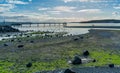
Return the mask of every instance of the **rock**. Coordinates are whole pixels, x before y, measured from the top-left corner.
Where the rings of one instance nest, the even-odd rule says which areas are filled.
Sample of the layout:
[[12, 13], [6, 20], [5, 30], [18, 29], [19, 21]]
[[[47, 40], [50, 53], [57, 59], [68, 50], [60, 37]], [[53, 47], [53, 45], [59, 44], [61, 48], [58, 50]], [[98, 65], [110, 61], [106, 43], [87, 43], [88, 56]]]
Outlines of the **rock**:
[[68, 64], [72, 64], [72, 61], [68, 61]]
[[27, 37], [30, 37], [28, 34]]
[[15, 39], [11, 39], [11, 42], [15, 41], [13, 40]]
[[85, 37], [81, 36], [80, 35], [80, 39], [83, 39]]
[[94, 58], [92, 62], [96, 62], [96, 60]]
[[28, 68], [32, 67], [32, 63], [27, 63], [29, 64], [26, 64], [27, 69]]
[[21, 40], [18, 40], [18, 42], [21, 42]]
[[34, 41], [30, 41], [30, 43], [34, 43]]
[[72, 62], [73, 66], [74, 65], [82, 64], [82, 60], [77, 56], [75, 56], [73, 61]]
[[10, 37], [12, 35], [7, 34], [7, 37]]
[[111, 68], [114, 68], [114, 64], [109, 64], [110, 69]]
[[74, 72], [69, 69], [67, 69], [63, 72], [66, 73], [76, 73]]
[[3, 41], [7, 39], [2, 39]]
[[23, 48], [25, 46], [23, 45], [18, 45], [18, 48]]
[[89, 51], [85, 50], [83, 53], [84, 56], [89, 56]]
[[79, 38], [77, 37], [72, 40], [76, 41], [80, 39]]
[[4, 44], [4, 46], [8, 46], [8, 44]]

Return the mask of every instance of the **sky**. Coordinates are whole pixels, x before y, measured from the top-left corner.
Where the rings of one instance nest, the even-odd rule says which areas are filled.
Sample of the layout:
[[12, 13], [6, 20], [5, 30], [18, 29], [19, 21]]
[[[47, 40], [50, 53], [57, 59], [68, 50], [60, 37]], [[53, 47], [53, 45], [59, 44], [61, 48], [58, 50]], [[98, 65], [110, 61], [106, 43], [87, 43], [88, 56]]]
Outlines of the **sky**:
[[4, 21], [4, 18], [6, 21], [17, 22], [35, 22], [46, 22], [44, 21], [53, 22], [63, 22], [84, 21], [90, 20], [103, 19], [120, 19], [120, 0], [0, 0], [0, 21]]

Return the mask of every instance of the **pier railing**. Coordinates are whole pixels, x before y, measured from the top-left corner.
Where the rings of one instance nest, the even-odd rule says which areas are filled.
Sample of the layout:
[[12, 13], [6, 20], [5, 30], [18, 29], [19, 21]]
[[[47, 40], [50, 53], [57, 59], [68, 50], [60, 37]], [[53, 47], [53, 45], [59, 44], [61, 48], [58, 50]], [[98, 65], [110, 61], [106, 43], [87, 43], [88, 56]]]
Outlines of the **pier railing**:
[[53, 22], [49, 23], [45, 22], [47, 23], [16, 23], [9, 25], [12, 26], [19, 26], [23, 27], [23, 25], [28, 25], [26, 26], [32, 27], [32, 25], [37, 25], [38, 28], [41, 24], [45, 27], [46, 26], [61, 26], [66, 27], [67, 25], [67, 23], [66, 22], [60, 23], [51, 23]]

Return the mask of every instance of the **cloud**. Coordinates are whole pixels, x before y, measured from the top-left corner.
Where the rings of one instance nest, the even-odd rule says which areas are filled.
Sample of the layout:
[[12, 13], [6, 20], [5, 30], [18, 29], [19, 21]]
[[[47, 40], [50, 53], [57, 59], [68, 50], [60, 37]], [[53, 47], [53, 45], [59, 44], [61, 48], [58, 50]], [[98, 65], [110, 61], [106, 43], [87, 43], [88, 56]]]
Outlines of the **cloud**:
[[40, 11], [44, 11], [50, 9], [48, 8], [40, 8], [38, 10]]
[[120, 1], [114, 0], [63, 0], [65, 3], [70, 2], [114, 2], [114, 1], [118, 2]]
[[120, 9], [120, 6], [116, 7], [112, 7], [115, 9]]
[[103, 12], [99, 9], [82, 9], [84, 10], [80, 10], [77, 12], [84, 13], [99, 13]]
[[63, 0], [65, 3], [74, 1], [72, 0]]
[[64, 6], [57, 6], [59, 7], [54, 7], [53, 9], [54, 11], [67, 12], [72, 12], [75, 8], [76, 10], [76, 7], [72, 7]]
[[[93, 2], [96, 1], [96, 0], [63, 0], [66, 4], [67, 2]], [[98, 0], [97, 0], [98, 1]]]
[[77, 22], [82, 21], [87, 19], [76, 17], [68, 17], [70, 18], [66, 17], [52, 17], [48, 20], [51, 21], [56, 22], [54, 21], [59, 22], [57, 21], [62, 22], [75, 22], [76, 21]]
[[29, 2], [32, 2], [32, 0], [29, 0]]
[[61, 12], [59, 11], [48, 11], [48, 13], [55, 14], [61, 14]]
[[14, 5], [10, 4], [0, 4], [0, 12], [4, 12], [9, 11], [15, 7]]
[[[28, 4], [28, 2], [26, 2], [19, 0], [6, 0], [7, 3], [14, 4]], [[33, 0], [28, 0], [31, 1]]]
[[111, 14], [114, 16], [118, 16], [120, 13], [117, 11], [116, 11]]
[[15, 21], [19, 21], [24, 22], [30, 21], [35, 22], [36, 20], [36, 22], [40, 21], [44, 21], [50, 19], [50, 16], [46, 14], [32, 13], [29, 12], [29, 13], [26, 12], [24, 13], [10, 12], [5, 12], [1, 14], [0, 13], [0, 17], [3, 17], [4, 16], [7, 21], [13, 21], [11, 20]]
[[[51, 21], [56, 22], [61, 21], [59, 22], [68, 21], [76, 21], [83, 20], [83, 18], [79, 18], [78, 16], [78, 18], [74, 17], [60, 17], [52, 16], [52, 17], [46, 14], [32, 13], [22, 13], [10, 12], [6, 12], [2, 14], [0, 14], [0, 21], [4, 20], [3, 19], [2, 17], [4, 16], [6, 21], [19, 22], [42, 22], [46, 21], [51, 22], [49, 21], [53, 22]], [[56, 14], [60, 12], [54, 11], [56, 12], [52, 11], [52, 13], [56, 13]]]

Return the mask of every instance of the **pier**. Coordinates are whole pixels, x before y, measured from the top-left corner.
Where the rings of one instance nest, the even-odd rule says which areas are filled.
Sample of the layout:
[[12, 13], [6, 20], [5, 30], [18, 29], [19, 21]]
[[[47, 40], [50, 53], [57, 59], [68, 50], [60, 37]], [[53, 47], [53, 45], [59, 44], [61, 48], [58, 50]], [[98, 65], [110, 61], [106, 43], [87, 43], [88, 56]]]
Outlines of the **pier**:
[[58, 27], [71, 28], [116, 28], [116, 29], [120, 28], [120, 26], [106, 26], [108, 25], [102, 26], [93, 25], [89, 26], [91, 25], [85, 26], [80, 26], [82, 25], [78, 26], [71, 26], [67, 25], [70, 23], [64, 22], [60, 22], [62, 23], [58, 22], [54, 23], [56, 22], [51, 22], [37, 23], [29, 23], [31, 22], [27, 23], [26, 22], [22, 23], [14, 23], [9, 26], [13, 26], [16, 27], [14, 26], [25, 27], [34, 27], [32, 26], [37, 27]]
[[61, 21], [61, 23], [57, 22], [58, 23], [52, 22], [44, 22], [46, 23], [14, 23], [9, 26], [16, 26], [25, 27], [23, 26], [28, 27], [32, 27], [34, 25], [37, 27], [41, 27], [41, 24], [44, 26], [42, 27], [48, 27], [55, 26], [59, 26], [57, 27], [63, 26], [63, 27], [67, 26], [67, 23], [65, 22], [62, 23]]

